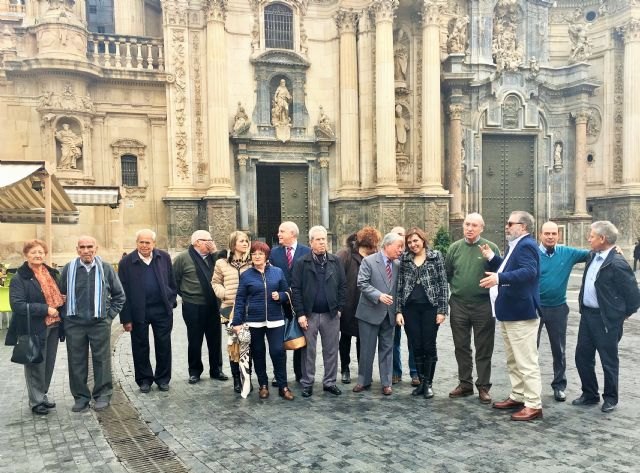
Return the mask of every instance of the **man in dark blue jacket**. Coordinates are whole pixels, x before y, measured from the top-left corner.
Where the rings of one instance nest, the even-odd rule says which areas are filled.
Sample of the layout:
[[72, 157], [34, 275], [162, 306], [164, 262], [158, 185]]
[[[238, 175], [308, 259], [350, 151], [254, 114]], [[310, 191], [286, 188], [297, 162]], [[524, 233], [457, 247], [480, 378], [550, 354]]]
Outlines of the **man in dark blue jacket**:
[[533, 215], [523, 211], [513, 211], [509, 218], [505, 230], [508, 246], [504, 258], [494, 254], [487, 244], [482, 246], [483, 255], [489, 260], [490, 271], [480, 282], [480, 287], [489, 288], [495, 317], [499, 321], [504, 341], [508, 369], [512, 388], [509, 397], [503, 401], [493, 403], [495, 409], [521, 409], [510, 417], [514, 421], [527, 421], [542, 417], [541, 388], [541, 378], [538, 360], [537, 342], [539, 299], [539, 251], [536, 241], [531, 235], [534, 225]]
[[[148, 393], [154, 381], [161, 391], [168, 391], [171, 377], [171, 334], [173, 322], [173, 310], [176, 306], [177, 289], [170, 257], [166, 252], [155, 249], [156, 234], [151, 230], [146, 229], [136, 232], [136, 249], [120, 261], [118, 271], [127, 299], [120, 315], [120, 319], [126, 331], [131, 332], [131, 339], [136, 382], [140, 387], [141, 392]], [[156, 364], [155, 374], [151, 366], [149, 355], [149, 325], [153, 328]]]
[[579, 299], [581, 317], [575, 356], [576, 365], [582, 384], [582, 395], [573, 401], [572, 405], [587, 405], [600, 403], [599, 389], [595, 371], [595, 352], [599, 354], [604, 374], [603, 404], [601, 410], [606, 413], [613, 411], [618, 403], [618, 382], [619, 368], [618, 345], [623, 333], [623, 322], [640, 308], [640, 293], [635, 276], [625, 258], [613, 250], [618, 234], [617, 228], [610, 221], [597, 221], [592, 224], [589, 239], [592, 251], [585, 269]]

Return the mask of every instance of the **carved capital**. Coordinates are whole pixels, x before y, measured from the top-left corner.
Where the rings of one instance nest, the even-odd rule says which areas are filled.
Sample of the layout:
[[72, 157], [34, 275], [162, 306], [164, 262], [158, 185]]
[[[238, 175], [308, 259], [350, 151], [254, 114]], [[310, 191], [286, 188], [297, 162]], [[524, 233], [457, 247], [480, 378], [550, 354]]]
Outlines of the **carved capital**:
[[239, 167], [242, 168], [246, 168], [246, 167], [248, 160], [248, 156], [246, 155], [238, 155], [237, 159]]
[[582, 125], [582, 124], [586, 125], [592, 114], [593, 113], [589, 110], [583, 109], [575, 112], [571, 112], [571, 116], [575, 121], [576, 125]]
[[450, 120], [461, 120], [462, 116], [462, 114], [464, 111], [464, 106], [460, 104], [453, 104], [449, 106], [449, 114]]
[[187, 26], [187, 18], [188, 2], [185, 0], [160, 0], [164, 17], [164, 21], [166, 25], [174, 25]]
[[329, 158], [321, 158], [318, 160], [321, 169], [328, 169], [329, 165]]
[[441, 14], [443, 7], [443, 3], [439, 0], [423, 0], [419, 13], [422, 19], [423, 26], [435, 25], [439, 25], [440, 21]]
[[634, 18], [630, 20], [623, 26], [617, 28], [616, 30], [622, 37], [626, 43], [631, 42], [635, 42], [640, 41], [640, 19]]
[[224, 22], [226, 17], [227, 4], [227, 0], [208, 0], [206, 4], [205, 9], [207, 17], [207, 22]]
[[371, 4], [370, 8], [373, 13], [376, 23], [383, 22], [392, 22], [394, 17], [395, 10], [399, 7], [399, 0], [374, 0]]
[[335, 18], [336, 23], [338, 30], [340, 34], [347, 33], [355, 33], [356, 31], [359, 18], [359, 12], [356, 12], [352, 9], [344, 9], [342, 8], [337, 11]]

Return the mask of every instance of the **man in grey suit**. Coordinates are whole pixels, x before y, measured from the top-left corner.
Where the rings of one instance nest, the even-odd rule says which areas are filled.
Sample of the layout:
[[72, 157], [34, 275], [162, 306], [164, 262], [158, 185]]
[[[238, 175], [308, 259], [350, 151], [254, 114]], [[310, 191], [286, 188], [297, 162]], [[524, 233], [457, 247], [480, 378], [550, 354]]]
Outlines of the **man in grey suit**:
[[398, 271], [398, 260], [404, 249], [404, 238], [396, 233], [390, 233], [384, 236], [381, 250], [363, 259], [359, 271], [357, 283], [361, 293], [356, 313], [361, 343], [357, 385], [353, 388], [353, 392], [359, 393], [371, 388], [373, 364], [377, 343], [380, 377], [383, 385], [382, 394], [387, 395], [392, 395], [392, 354], [395, 319], [395, 301], [393, 295], [395, 294]]

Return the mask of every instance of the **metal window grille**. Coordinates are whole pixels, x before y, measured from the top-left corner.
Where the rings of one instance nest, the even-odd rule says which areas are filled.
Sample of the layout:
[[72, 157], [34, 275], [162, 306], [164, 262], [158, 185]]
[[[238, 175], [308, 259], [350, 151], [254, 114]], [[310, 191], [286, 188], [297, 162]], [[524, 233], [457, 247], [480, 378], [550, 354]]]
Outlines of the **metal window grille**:
[[293, 49], [293, 15], [291, 9], [284, 5], [278, 4], [274, 4], [265, 7], [265, 42], [267, 48], [289, 49]]
[[130, 187], [138, 187], [138, 174], [137, 157], [132, 155], [123, 155], [121, 158], [121, 165], [122, 185]]

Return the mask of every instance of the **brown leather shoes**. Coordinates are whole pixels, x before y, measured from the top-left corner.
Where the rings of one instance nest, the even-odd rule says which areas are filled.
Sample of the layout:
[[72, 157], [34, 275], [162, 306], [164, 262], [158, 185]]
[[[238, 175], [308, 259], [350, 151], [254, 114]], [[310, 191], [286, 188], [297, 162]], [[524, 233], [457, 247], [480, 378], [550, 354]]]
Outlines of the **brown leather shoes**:
[[489, 404], [492, 402], [492, 398], [490, 394], [489, 395], [489, 390], [485, 387], [479, 387], [478, 390], [478, 397], [481, 403], [484, 404]]
[[415, 375], [417, 376], [413, 376], [411, 380], [411, 386], [416, 387], [420, 385], [421, 384], [420, 381], [419, 376]]
[[371, 388], [371, 385], [366, 385], [366, 386], [359, 384], [357, 384], [353, 389], [352, 391], [356, 393], [360, 393]]
[[291, 401], [295, 398], [292, 392], [288, 387], [285, 387], [279, 390], [279, 396], [285, 399], [286, 400]]
[[474, 392], [473, 387], [469, 388], [466, 387], [462, 384], [460, 384], [450, 392], [449, 395], [450, 398], [457, 398], [469, 396], [474, 394]]
[[382, 389], [382, 394], [386, 396], [388, 396], [392, 394], [393, 392], [392, 387], [390, 386], [384, 386]]
[[259, 389], [259, 398], [261, 399], [265, 399], [269, 397], [269, 390], [267, 385], [261, 385]]
[[493, 403], [493, 408], [500, 409], [509, 409], [520, 408], [524, 407], [524, 403], [523, 402], [519, 402], [514, 400], [509, 397], [503, 401]]
[[537, 409], [533, 408], [525, 407], [523, 409], [511, 415], [511, 420], [516, 421], [530, 421], [538, 418], [542, 419], [543, 415], [542, 408]]

